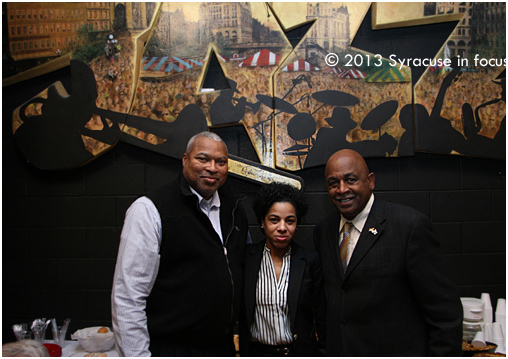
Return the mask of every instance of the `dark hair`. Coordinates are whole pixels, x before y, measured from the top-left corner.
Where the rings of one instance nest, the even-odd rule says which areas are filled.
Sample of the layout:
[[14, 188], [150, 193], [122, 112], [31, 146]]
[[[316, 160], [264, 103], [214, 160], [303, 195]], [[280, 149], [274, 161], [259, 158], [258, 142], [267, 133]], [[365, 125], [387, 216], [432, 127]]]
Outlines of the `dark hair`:
[[297, 219], [297, 223], [301, 223], [302, 217], [308, 212], [308, 205], [302, 191], [290, 185], [281, 183], [273, 182], [262, 187], [257, 193], [254, 199], [253, 205], [253, 209], [256, 215], [258, 223], [262, 221], [274, 203], [286, 202], [291, 204], [295, 207]]

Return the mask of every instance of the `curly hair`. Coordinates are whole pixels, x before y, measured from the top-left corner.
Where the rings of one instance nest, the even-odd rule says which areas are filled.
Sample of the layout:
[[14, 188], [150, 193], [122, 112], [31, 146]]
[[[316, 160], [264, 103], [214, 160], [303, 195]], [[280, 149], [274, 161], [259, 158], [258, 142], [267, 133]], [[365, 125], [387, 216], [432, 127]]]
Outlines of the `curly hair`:
[[296, 210], [297, 222], [300, 223], [303, 216], [305, 216], [308, 210], [308, 205], [302, 191], [290, 185], [281, 183], [273, 182], [262, 187], [257, 193], [254, 199], [253, 205], [253, 209], [256, 215], [258, 223], [260, 224], [274, 203], [286, 202], [292, 204]]

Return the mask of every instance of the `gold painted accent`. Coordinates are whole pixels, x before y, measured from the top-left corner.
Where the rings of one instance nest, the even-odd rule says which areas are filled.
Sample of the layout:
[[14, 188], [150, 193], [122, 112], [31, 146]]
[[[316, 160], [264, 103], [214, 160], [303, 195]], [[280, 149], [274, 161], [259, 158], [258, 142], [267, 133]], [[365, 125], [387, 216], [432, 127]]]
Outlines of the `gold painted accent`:
[[269, 183], [276, 182], [288, 184], [293, 186], [301, 190], [301, 183], [297, 179], [286, 176], [282, 173], [276, 173], [263, 168], [265, 166], [259, 165], [259, 167], [240, 162], [233, 159], [229, 158], [228, 163], [228, 169], [230, 173], [237, 175], [244, 178], [267, 184]]

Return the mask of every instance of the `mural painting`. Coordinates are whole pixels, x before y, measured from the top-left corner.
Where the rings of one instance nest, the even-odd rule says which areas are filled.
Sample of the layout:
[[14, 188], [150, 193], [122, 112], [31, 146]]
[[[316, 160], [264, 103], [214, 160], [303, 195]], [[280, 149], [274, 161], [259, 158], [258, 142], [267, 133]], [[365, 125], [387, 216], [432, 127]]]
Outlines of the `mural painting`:
[[382, 29], [427, 24], [451, 21], [461, 21], [464, 14], [460, 12], [452, 10], [454, 6], [452, 2], [377, 2], [372, 4], [372, 29]]
[[[476, 55], [481, 59], [503, 58], [505, 43], [505, 4], [492, 6], [467, 3], [465, 12], [456, 2], [457, 13], [466, 14], [457, 27], [456, 36], [463, 36], [470, 30], [470, 50], [463, 50], [462, 42], [451, 38], [437, 56], [451, 62], [446, 66], [430, 66], [415, 88], [415, 115], [413, 111], [410, 67], [352, 47], [351, 43], [370, 5], [366, 3], [292, 3], [291, 12], [285, 11], [289, 3], [204, 3], [76, 3], [72, 6], [37, 3], [6, 4], [8, 17], [11, 13], [9, 48], [18, 58], [43, 56], [34, 50], [43, 47], [70, 53], [73, 88], [69, 95], [59, 82], [24, 104], [13, 113], [13, 131], [20, 150], [28, 161], [43, 169], [65, 169], [83, 165], [109, 149], [119, 140], [175, 158], [181, 158], [187, 141], [194, 133], [220, 126], [242, 125], [250, 137], [260, 162], [256, 164], [231, 156], [230, 172], [251, 180], [267, 182], [276, 175], [301, 187], [300, 178], [283, 172], [323, 165], [331, 153], [342, 148], [354, 148], [366, 157], [409, 156], [414, 153], [414, 115], [416, 119], [416, 150], [504, 158], [505, 79], [503, 62], [487, 66], [472, 66]], [[214, 57], [218, 60], [227, 87], [219, 89], [204, 88], [209, 63]], [[311, 29], [293, 50], [283, 31], [311, 22]], [[24, 25], [31, 41], [17, 37], [17, 14], [23, 11], [26, 19], [19, 31], [23, 35]], [[433, 17], [432, 10], [440, 11], [440, 3], [425, 3], [423, 16]], [[38, 35], [46, 31], [39, 14], [48, 22], [49, 44]], [[470, 61], [453, 64], [452, 58], [458, 55]], [[28, 10], [33, 22], [29, 31]]]
[[61, 2], [55, 3], [49, 2], [26, 3], [22, 2], [3, 3], [4, 9], [9, 46], [8, 56], [3, 58], [2, 74], [4, 86], [41, 75], [69, 65], [70, 57], [79, 58], [86, 63], [103, 51], [107, 34], [115, 33], [119, 39], [125, 39], [131, 35], [137, 35], [143, 30], [147, 28], [154, 14], [156, 2], [149, 2], [140, 7], [140, 12], [132, 3], [124, 2]]
[[[304, 13], [299, 18], [308, 21], [314, 20], [313, 25], [276, 74], [275, 96], [286, 102], [275, 114], [277, 141], [277, 166], [291, 171], [325, 164], [330, 155], [342, 148], [355, 149], [366, 157], [381, 157], [413, 154], [411, 102], [412, 98], [411, 73], [408, 67], [394, 68], [379, 55], [372, 54], [351, 47], [351, 42], [362, 21], [357, 15], [366, 13], [368, 9], [364, 3], [302, 3], [297, 8]], [[330, 65], [330, 53], [336, 54], [335, 63]], [[399, 143], [404, 133], [409, 136], [401, 142], [405, 145], [400, 148]], [[294, 25], [296, 10], [291, 12]], [[410, 106], [403, 111], [404, 106]]]
[[[118, 31], [86, 31], [86, 38], [72, 54], [71, 66], [73, 83], [86, 100], [86, 111], [80, 113], [81, 122], [73, 124], [77, 133], [72, 143], [81, 156], [73, 152], [58, 154], [66, 147], [56, 145], [59, 134], [53, 131], [54, 127], [69, 131], [70, 123], [78, 107], [61, 99], [74, 98], [74, 90], [69, 96], [60, 82], [56, 83], [42, 94], [24, 104], [13, 115], [13, 131], [27, 160], [42, 169], [65, 169], [83, 165], [113, 146], [119, 138], [123, 141], [180, 159], [189, 137], [212, 126], [240, 124], [246, 108], [255, 114], [262, 104], [254, 98], [255, 104], [248, 102], [246, 97], [233, 98], [232, 94], [239, 92], [234, 79], [242, 82], [253, 96], [262, 95], [271, 99], [270, 73], [285, 54], [281, 50], [289, 52], [290, 46], [267, 5], [260, 3], [255, 6], [255, 13], [261, 13], [269, 27], [253, 19], [249, 3], [220, 5], [221, 9], [230, 12], [231, 21], [224, 25], [225, 30], [216, 26], [213, 13], [218, 7], [210, 7], [208, 3], [165, 4], [143, 3], [116, 4], [115, 27]], [[301, 178], [258, 164], [252, 169], [253, 163], [232, 156], [229, 170], [249, 180], [269, 182], [269, 178], [279, 178], [298, 187], [302, 186]], [[223, 61], [224, 48], [235, 51], [231, 56], [231, 66], [225, 68], [223, 73], [228, 74], [230, 89], [199, 94], [210, 56], [217, 56]], [[263, 152], [261, 157], [273, 167], [273, 153], [270, 128], [257, 140], [252, 141]], [[256, 52], [254, 46], [262, 47], [271, 46], [282, 54], [276, 56], [276, 62], [272, 63], [273, 52], [268, 53], [268, 67], [264, 65], [264, 58], [258, 59], [258, 53], [266, 54], [266, 48]], [[234, 112], [214, 110], [211, 105], [216, 98], [226, 104], [228, 98], [233, 102]], [[38, 139], [32, 123], [44, 128], [42, 139]], [[59, 110], [58, 116], [45, 102], [47, 96]], [[185, 13], [192, 19], [199, 13], [199, 22], [186, 21]], [[192, 35], [197, 26], [201, 27], [197, 37]], [[247, 60], [250, 52], [254, 61], [246, 62], [239, 60]], [[109, 137], [105, 143], [105, 136], [97, 134], [107, 132]], [[271, 100], [267, 109], [260, 113], [270, 112]], [[175, 56], [154, 56], [162, 53]], [[174, 35], [168, 40], [169, 30]], [[251, 133], [257, 131], [250, 126]], [[83, 141], [76, 141], [79, 135]], [[243, 57], [237, 56], [240, 50]], [[52, 148], [39, 151], [48, 146]], [[89, 115], [90, 121], [84, 121]]]
[[459, 11], [465, 15], [437, 55], [441, 59], [449, 59], [451, 64], [438, 63], [428, 68], [415, 87], [416, 131], [416, 147], [418, 151], [448, 154], [457, 154], [490, 158], [505, 158], [506, 130], [506, 96], [505, 92], [506, 82], [505, 70], [506, 66], [505, 50], [506, 32], [506, 3], [454, 3], [448, 6], [448, 11]]
[[[35, 29], [40, 22], [49, 28], [49, 33], [56, 33], [47, 40], [46, 29], [42, 34], [34, 32], [32, 41], [34, 48], [40, 48], [47, 41], [45, 47], [53, 49], [61, 45], [63, 50], [72, 52], [71, 69], [73, 89], [69, 95], [62, 84], [58, 82], [17, 109], [13, 115], [13, 133], [19, 148], [27, 160], [39, 168], [52, 170], [73, 168], [84, 164], [111, 148], [118, 140], [130, 109], [133, 90], [136, 80], [136, 40], [149, 24], [155, 9], [155, 3], [147, 3], [141, 11], [131, 4], [117, 3], [113, 9], [109, 3], [77, 3], [70, 9], [62, 3], [42, 3], [32, 8], [32, 3], [13, 4], [15, 12], [36, 13], [37, 6], [44, 15], [43, 18], [26, 18], [23, 26]], [[39, 54], [27, 51], [19, 56], [39, 56]], [[120, 25], [128, 24], [130, 31]], [[64, 34], [68, 28], [72, 29], [69, 34]], [[118, 15], [123, 13], [123, 19], [119, 20]], [[45, 21], [46, 12], [50, 21]], [[11, 11], [9, 2], [8, 9], [10, 15]]]
[[[271, 125], [266, 120], [272, 112], [272, 92], [271, 78], [279, 63], [290, 52], [291, 47], [270, 8], [264, 3], [163, 3], [160, 9], [159, 17], [153, 27], [153, 33], [143, 55], [141, 66], [140, 77], [134, 102], [134, 114], [145, 116], [157, 116], [157, 113], [143, 112], [142, 104], [147, 101], [152, 101], [147, 108], [174, 109], [170, 114], [168, 110], [166, 122], [176, 120], [182, 109], [191, 104], [198, 104], [208, 121], [204, 124], [212, 127], [228, 125], [241, 124], [245, 127], [262, 164], [268, 167], [274, 167], [274, 156]], [[202, 92], [202, 85], [206, 72], [206, 66], [211, 56], [217, 56], [224, 74], [230, 87], [219, 91]]]

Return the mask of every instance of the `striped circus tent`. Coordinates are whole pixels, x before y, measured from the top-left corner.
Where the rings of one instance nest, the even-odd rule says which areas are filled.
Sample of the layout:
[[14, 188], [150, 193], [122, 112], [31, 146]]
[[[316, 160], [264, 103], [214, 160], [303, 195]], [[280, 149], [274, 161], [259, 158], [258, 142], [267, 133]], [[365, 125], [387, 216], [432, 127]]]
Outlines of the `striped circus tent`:
[[317, 71], [321, 70], [319, 68], [314, 66], [302, 59], [299, 59], [293, 63], [288, 65], [281, 70], [285, 72], [306, 71]]
[[347, 79], [364, 79], [367, 75], [367, 74], [359, 70], [355, 69], [348, 69], [340, 74], [339, 77]]
[[276, 65], [281, 61], [281, 56], [278, 55], [266, 49], [263, 49], [250, 57], [246, 59], [246, 60], [239, 64], [239, 67], [246, 67], [265, 66], [269, 66]]
[[174, 57], [165, 56], [163, 57], [147, 57], [143, 58], [141, 68], [142, 71], [156, 72], [167, 73], [179, 73], [191, 68], [196, 67], [202, 66], [202, 62], [190, 59], [185, 59]]
[[410, 80], [409, 76], [402, 72], [396, 67], [391, 66], [382, 69], [367, 77], [364, 81], [369, 82], [409, 82]]
[[338, 67], [327, 67], [323, 72], [328, 74], [332, 74], [339, 75], [347, 70], [341, 67], [337, 66]]

